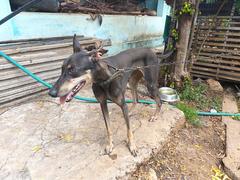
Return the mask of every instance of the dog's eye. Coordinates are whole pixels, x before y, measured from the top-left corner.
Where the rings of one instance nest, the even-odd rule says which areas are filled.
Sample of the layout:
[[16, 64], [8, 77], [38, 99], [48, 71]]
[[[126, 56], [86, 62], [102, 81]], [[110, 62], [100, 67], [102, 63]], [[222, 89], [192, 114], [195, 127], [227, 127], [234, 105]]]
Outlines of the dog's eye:
[[72, 68], [69, 68], [69, 73], [72, 74], [75, 72], [74, 68], [70, 67]]

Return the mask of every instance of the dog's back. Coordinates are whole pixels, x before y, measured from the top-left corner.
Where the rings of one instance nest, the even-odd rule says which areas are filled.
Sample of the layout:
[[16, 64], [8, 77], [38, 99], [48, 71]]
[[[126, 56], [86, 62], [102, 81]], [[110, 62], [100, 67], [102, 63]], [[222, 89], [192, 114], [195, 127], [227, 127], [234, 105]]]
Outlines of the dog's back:
[[116, 55], [106, 58], [105, 60], [109, 61], [111, 64], [115, 65], [119, 68], [130, 67], [136, 67], [149, 65], [153, 65], [158, 63], [158, 60], [156, 56], [153, 51], [149, 48], [132, 48], [134, 49], [130, 49], [123, 51]]

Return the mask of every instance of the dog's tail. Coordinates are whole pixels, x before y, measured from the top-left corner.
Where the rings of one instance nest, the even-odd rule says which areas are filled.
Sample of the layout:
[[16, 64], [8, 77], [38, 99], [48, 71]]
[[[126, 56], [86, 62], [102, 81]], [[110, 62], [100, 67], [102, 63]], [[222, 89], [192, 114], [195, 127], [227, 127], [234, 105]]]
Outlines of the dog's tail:
[[169, 50], [171, 51], [167, 51], [160, 55], [159, 57], [162, 61], [163, 60], [168, 58], [173, 54], [174, 50]]

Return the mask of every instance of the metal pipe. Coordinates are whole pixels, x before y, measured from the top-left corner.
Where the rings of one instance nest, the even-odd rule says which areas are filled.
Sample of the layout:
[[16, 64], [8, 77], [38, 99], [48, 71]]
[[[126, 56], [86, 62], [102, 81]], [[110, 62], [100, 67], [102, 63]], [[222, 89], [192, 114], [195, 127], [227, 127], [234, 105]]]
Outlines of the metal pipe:
[[30, 1], [25, 4], [19, 8], [8, 15], [1, 20], [0, 21], [0, 25], [1, 25], [18, 14], [26, 9], [30, 7], [34, 4], [39, 2], [43, 0], [33, 0], [31, 1]]

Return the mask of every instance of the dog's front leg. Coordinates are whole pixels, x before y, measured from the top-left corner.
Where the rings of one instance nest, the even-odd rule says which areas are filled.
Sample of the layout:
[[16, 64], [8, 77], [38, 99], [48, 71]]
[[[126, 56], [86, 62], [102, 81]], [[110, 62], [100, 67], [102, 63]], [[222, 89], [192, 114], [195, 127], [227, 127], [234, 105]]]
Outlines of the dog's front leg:
[[108, 139], [108, 143], [105, 149], [106, 154], [110, 154], [112, 152], [113, 148], [113, 143], [112, 134], [110, 126], [109, 111], [108, 113], [107, 101], [105, 100], [102, 102], [100, 102], [101, 109], [103, 114], [105, 124], [107, 132]]
[[137, 151], [136, 146], [134, 141], [134, 137], [131, 129], [128, 113], [128, 107], [126, 103], [124, 102], [124, 98], [120, 101], [122, 102], [116, 103], [120, 106], [123, 113], [127, 128], [128, 145], [130, 151], [133, 156], [137, 156]]

